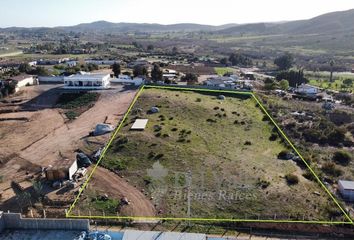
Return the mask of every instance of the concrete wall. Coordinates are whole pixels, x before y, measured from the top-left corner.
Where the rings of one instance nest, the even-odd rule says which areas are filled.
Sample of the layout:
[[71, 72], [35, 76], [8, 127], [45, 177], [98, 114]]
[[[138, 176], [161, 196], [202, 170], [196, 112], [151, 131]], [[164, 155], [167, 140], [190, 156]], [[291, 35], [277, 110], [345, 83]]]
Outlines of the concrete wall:
[[27, 218], [22, 218], [20, 214], [16, 213], [0, 213], [0, 231], [7, 229], [33, 230], [74, 230], [89, 231], [89, 220], [85, 219], [49, 219]]

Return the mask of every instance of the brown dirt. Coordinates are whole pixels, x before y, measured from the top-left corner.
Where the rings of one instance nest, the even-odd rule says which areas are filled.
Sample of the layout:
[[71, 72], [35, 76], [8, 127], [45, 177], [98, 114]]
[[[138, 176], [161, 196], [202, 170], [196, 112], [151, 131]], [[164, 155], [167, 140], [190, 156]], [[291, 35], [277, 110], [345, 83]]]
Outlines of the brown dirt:
[[90, 188], [98, 189], [103, 194], [108, 194], [108, 196], [113, 198], [118, 199], [125, 197], [131, 202], [129, 205], [125, 205], [121, 210], [121, 213], [128, 216], [142, 216], [146, 217], [151, 216], [155, 216], [155, 209], [153, 205], [149, 199], [140, 191], [138, 189], [131, 185], [124, 179], [106, 169], [99, 167], [97, 167], [89, 183]]
[[[4, 191], [0, 203], [0, 210], [7, 210], [11, 203], [7, 200], [14, 199], [14, 193], [11, 188], [10, 184], [12, 180], [22, 181], [27, 177], [39, 171], [42, 167], [46, 167], [53, 164], [58, 159], [62, 159], [63, 156], [69, 158], [75, 158], [75, 150], [79, 148], [84, 148], [87, 140], [86, 136], [93, 130], [97, 123], [105, 122], [115, 125], [126, 111], [135, 95], [136, 90], [131, 90], [123, 91], [119, 88], [100, 92], [101, 96], [92, 108], [86, 111], [73, 121], [68, 123], [62, 114], [60, 109], [55, 108], [55, 100], [58, 95], [58, 90], [53, 90], [58, 85], [41, 85], [37, 86], [27, 87], [24, 90], [6, 99], [9, 102], [0, 102], [0, 109], [12, 109], [16, 112], [1, 113], [0, 118], [28, 118], [30, 121], [2, 121], [0, 125], [0, 174], [1, 178], [0, 187], [0, 191]], [[109, 138], [109, 134], [93, 139], [103, 145]], [[15, 99], [16, 103], [12, 103]]]

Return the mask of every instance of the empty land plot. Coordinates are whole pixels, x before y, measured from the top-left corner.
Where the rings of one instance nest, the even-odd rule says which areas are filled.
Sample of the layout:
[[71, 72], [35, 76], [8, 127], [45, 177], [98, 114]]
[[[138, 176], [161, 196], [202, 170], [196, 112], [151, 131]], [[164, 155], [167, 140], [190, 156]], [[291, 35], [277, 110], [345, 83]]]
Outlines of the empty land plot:
[[[279, 153], [287, 148], [254, 100], [246, 95], [228, 94], [224, 100], [220, 100], [217, 94], [155, 89], [150, 88], [143, 91], [130, 112], [126, 120], [99, 164], [125, 179], [128, 184], [141, 192], [150, 200], [155, 209], [155, 216], [171, 218], [241, 219], [329, 221], [333, 220], [342, 221], [346, 220], [340, 210], [316, 181], [310, 181], [301, 175], [306, 171], [291, 160], [278, 160]], [[81, 215], [87, 214], [101, 216], [103, 211], [106, 216], [121, 216], [146, 217], [136, 212], [129, 216], [124, 209], [134, 203], [127, 199], [128, 193], [120, 192], [116, 194], [112, 191], [108, 194], [88, 184], [72, 214], [80, 210]], [[131, 131], [130, 128], [136, 119], [148, 119], [149, 121], [144, 131]], [[152, 114], [151, 107], [157, 107], [160, 111]], [[120, 182], [110, 182], [113, 187]]]

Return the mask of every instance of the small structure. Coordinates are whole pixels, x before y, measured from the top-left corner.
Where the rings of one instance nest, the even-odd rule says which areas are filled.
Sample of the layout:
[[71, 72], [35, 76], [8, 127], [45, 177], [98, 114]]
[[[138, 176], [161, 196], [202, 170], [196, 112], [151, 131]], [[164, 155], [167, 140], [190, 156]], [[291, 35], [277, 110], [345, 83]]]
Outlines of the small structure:
[[318, 87], [313, 86], [308, 84], [302, 84], [298, 86], [295, 91], [296, 93], [308, 95], [315, 95], [319, 93], [320, 92]]
[[136, 119], [134, 123], [131, 128], [131, 130], [144, 130], [148, 122], [148, 119]]
[[105, 134], [113, 131], [114, 129], [115, 128], [111, 125], [107, 124], [100, 123], [102, 124], [97, 124], [94, 131], [93, 130], [93, 135], [96, 136]]
[[338, 189], [340, 193], [343, 197], [345, 200], [350, 201], [354, 201], [354, 181], [339, 180], [338, 183]]
[[47, 180], [51, 181], [64, 180], [68, 180], [68, 179], [72, 180], [73, 176], [77, 170], [79, 168], [78, 167], [76, 159], [72, 160], [68, 159], [60, 159], [62, 160], [58, 160], [52, 165], [54, 166], [49, 166], [45, 171], [45, 173]]
[[25, 74], [21, 75], [15, 76], [5, 81], [12, 82], [14, 85], [15, 83], [15, 92], [17, 92], [22, 88], [26, 86], [35, 85], [37, 84], [37, 82], [35, 78], [32, 75], [28, 75]]
[[83, 72], [79, 72], [81, 73], [73, 75], [66, 77], [64, 77], [64, 88], [67, 89], [105, 89], [110, 87], [110, 75], [108, 74], [94, 74]]

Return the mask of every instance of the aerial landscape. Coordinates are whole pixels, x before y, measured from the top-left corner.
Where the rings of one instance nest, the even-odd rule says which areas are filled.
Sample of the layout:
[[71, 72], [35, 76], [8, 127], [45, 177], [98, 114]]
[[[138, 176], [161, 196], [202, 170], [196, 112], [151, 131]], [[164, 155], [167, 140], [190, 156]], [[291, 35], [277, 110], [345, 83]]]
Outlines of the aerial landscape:
[[[4, 14], [0, 19], [0, 239], [77, 239], [340, 239], [354, 239], [354, 5], [343, 0], [338, 5], [325, 3], [316, 9], [320, 1], [315, 0], [311, 8], [297, 12], [272, 0], [267, 4], [254, 0], [249, 3], [230, 3], [230, 8], [210, 18], [215, 9], [211, 3], [205, 3], [204, 8], [197, 9], [198, 4], [183, 0], [175, 6], [176, 14], [159, 0], [152, 0], [151, 4], [137, 0], [133, 2], [108, 0], [110, 6], [94, 0], [87, 1], [82, 9], [93, 16], [81, 16], [75, 12], [84, 1], [48, 4], [44, 1], [29, 1], [22, 6], [16, 1], [4, 3]], [[19, 16], [34, 5], [45, 14], [36, 18]], [[257, 9], [251, 17], [245, 9], [258, 2]], [[161, 7], [159, 14], [146, 13], [157, 6]], [[17, 7], [19, 11], [15, 17], [6, 12]], [[56, 18], [61, 10], [67, 12], [66, 18]], [[141, 4], [134, 14], [132, 4]], [[239, 10], [233, 15], [231, 6]], [[116, 15], [113, 6], [120, 12]]]

